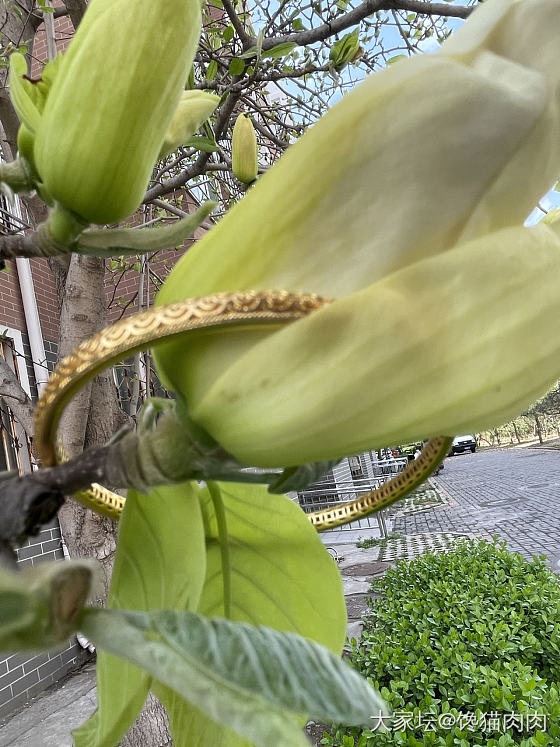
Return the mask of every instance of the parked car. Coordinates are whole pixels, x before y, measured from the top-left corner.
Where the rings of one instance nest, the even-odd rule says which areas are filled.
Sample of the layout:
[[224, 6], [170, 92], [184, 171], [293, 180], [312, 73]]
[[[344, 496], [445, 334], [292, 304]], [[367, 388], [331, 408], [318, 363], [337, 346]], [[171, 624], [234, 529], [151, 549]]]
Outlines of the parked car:
[[468, 451], [475, 452], [476, 448], [476, 442], [475, 437], [471, 434], [458, 436], [454, 438], [448, 454], [450, 456]]

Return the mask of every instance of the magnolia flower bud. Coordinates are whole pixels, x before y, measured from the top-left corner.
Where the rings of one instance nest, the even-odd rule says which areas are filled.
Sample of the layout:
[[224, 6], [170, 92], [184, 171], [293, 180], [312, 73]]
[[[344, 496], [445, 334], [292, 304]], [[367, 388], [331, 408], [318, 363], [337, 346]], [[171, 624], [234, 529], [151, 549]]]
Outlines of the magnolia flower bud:
[[207, 120], [219, 103], [220, 97], [216, 95], [196, 90], [190, 90], [183, 93], [167, 131], [159, 156], [163, 157], [185, 143], [199, 128], [203, 122]]
[[279, 331], [262, 330], [207, 336], [186, 345], [169, 345], [156, 352], [160, 372], [187, 403], [191, 417], [241, 461], [264, 466], [287, 465], [339, 457], [368, 448], [439, 434], [450, 435], [496, 424], [524, 408], [560, 374], [560, 352], [553, 326], [559, 316], [555, 290], [560, 259], [558, 238], [551, 229], [522, 229], [523, 221], [560, 172], [560, 15], [557, 0], [487, 0], [437, 54], [413, 57], [372, 76], [346, 96], [283, 157], [227, 216], [186, 254], [168, 278], [157, 300], [160, 304], [218, 291], [271, 288], [312, 292], [338, 299], [330, 306]]
[[98, 223], [116, 222], [133, 213], [140, 203], [180, 97], [193, 59], [200, 32], [200, 6], [198, 0], [162, 0], [158, 3], [151, 0], [91, 0], [82, 22], [62, 60], [37, 126], [34, 153], [36, 166], [41, 180], [54, 199], [89, 222]]
[[241, 113], [237, 118], [234, 126], [232, 140], [232, 168], [234, 174], [238, 180], [246, 184], [250, 184], [255, 180], [258, 173], [258, 149], [256, 137], [253, 125], [250, 119]]

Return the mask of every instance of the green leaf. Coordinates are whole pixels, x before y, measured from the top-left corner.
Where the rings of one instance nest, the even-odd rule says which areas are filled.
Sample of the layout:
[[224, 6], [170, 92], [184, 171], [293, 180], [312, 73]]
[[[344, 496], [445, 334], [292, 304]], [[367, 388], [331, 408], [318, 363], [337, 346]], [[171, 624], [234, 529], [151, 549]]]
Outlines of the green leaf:
[[257, 46], [252, 46], [239, 56], [239, 59], [245, 60], [246, 59], [250, 59], [258, 56], [259, 52]]
[[[264, 486], [233, 483], [219, 483], [226, 514], [231, 574], [231, 619], [297, 633], [325, 645], [337, 654], [341, 654], [346, 632], [346, 610], [342, 585], [338, 569], [305, 515], [298, 506], [284, 496], [270, 495]], [[234, 742], [230, 730], [208, 721], [207, 717], [190, 704], [180, 700], [167, 688], [155, 684], [154, 691], [167, 708], [173, 738], [179, 745], [185, 722], [189, 725], [189, 740], [184, 743], [186, 747], [209, 744], [226, 747], [243, 747], [247, 742], [239, 737]], [[199, 612], [209, 617], [223, 616], [222, 558], [213, 504], [207, 490], [202, 490], [201, 495], [207, 539], [207, 573]]]
[[[346, 630], [346, 612], [343, 589], [338, 569], [306, 516], [296, 504], [284, 496], [270, 495], [265, 486], [234, 483], [221, 483], [220, 488], [226, 511], [232, 573], [232, 619], [297, 633], [323, 644], [338, 654], [342, 652]], [[210, 617], [223, 614], [221, 590], [221, 560], [214, 509], [206, 489], [201, 494], [201, 504], [206, 526], [208, 560], [207, 574], [199, 611]]]
[[215, 202], [207, 201], [194, 212], [186, 217], [172, 223], [152, 228], [140, 229], [106, 229], [86, 231], [81, 234], [74, 249], [79, 253], [105, 257], [134, 253], [134, 254], [172, 247], [177, 247], [196, 230], [212, 211], [216, 204]]
[[209, 153], [218, 151], [219, 147], [216, 143], [214, 139], [202, 136], [192, 136], [185, 144], [186, 147], [194, 147], [205, 152]]
[[298, 714], [308, 711], [312, 718], [327, 721], [339, 720], [351, 725], [371, 725], [371, 715], [387, 711], [374, 689], [350, 667], [323, 647], [295, 634], [218, 619], [210, 620], [194, 613], [163, 610], [150, 613], [119, 612], [110, 610], [87, 610], [82, 617], [82, 629], [95, 643], [141, 666], [207, 714], [212, 720], [226, 724], [259, 746], [294, 747], [307, 744], [297, 719]]
[[269, 49], [262, 52], [262, 58], [280, 58], [290, 53], [294, 48], [298, 46], [296, 43], [286, 42], [277, 45]]
[[230, 75], [235, 76], [241, 75], [245, 68], [245, 64], [243, 60], [239, 57], [234, 57], [230, 62], [229, 67], [229, 71]]
[[402, 59], [407, 59], [407, 55], [401, 54], [392, 57], [387, 60], [387, 65], [391, 65], [397, 62]]
[[208, 66], [206, 73], [206, 77], [209, 82], [213, 81], [218, 71], [218, 65], [216, 60], [211, 60]]
[[[192, 482], [180, 485], [162, 486], [152, 490], [149, 496], [130, 490], [120, 522], [117, 550], [108, 602], [109, 607], [148, 610], [160, 607], [174, 607], [180, 609], [196, 609], [199, 602], [206, 568], [203, 526], [197, 487]], [[126, 662], [101, 651], [98, 656], [97, 669], [99, 708], [92, 718], [73, 733], [76, 747], [114, 747], [135, 719], [146, 698], [151, 682], [149, 674]]]
[[234, 29], [232, 25], [229, 25], [224, 31], [222, 35], [223, 41], [227, 44], [233, 38], [234, 34]]
[[45, 650], [54, 648], [66, 643], [69, 636], [76, 631], [76, 621], [87, 599], [94, 577], [96, 565], [93, 561], [75, 561], [63, 563], [50, 563], [20, 571], [12, 571], [0, 567], [0, 651]]
[[[286, 42], [277, 45], [267, 50], [260, 51], [260, 57], [265, 58], [280, 58], [290, 53], [294, 48], [298, 46], [296, 43]], [[254, 46], [245, 51], [243, 54], [239, 55], [239, 59], [248, 59], [259, 56], [259, 50], [257, 46]]]
[[341, 69], [355, 58], [360, 48], [359, 39], [359, 27], [352, 32], [347, 34], [338, 41], [333, 44], [330, 50], [329, 58], [335, 68], [340, 71]]
[[229, 747], [254, 747], [254, 745], [228, 727], [214, 722], [197, 708], [183, 699], [171, 689], [159, 683], [154, 683], [154, 691], [156, 695], [165, 706], [168, 715], [173, 742], [173, 747]]

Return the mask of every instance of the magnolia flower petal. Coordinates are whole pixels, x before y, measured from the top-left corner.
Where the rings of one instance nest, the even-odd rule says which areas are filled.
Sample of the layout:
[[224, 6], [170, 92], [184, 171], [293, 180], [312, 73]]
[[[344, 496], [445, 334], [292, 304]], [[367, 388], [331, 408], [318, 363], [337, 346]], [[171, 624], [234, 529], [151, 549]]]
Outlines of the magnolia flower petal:
[[13, 53], [10, 57], [10, 75], [9, 80], [11, 100], [20, 122], [22, 122], [30, 133], [35, 133], [40, 123], [40, 113], [35, 102], [31, 96], [32, 86], [27, 79], [27, 63], [24, 55], [17, 53]]
[[[408, 59], [372, 76], [350, 93], [286, 153], [219, 225], [185, 256], [171, 275], [160, 296], [161, 303], [218, 290], [276, 287], [340, 296], [351, 293], [410, 262], [452, 247], [462, 235], [462, 240], [523, 222], [536, 202], [553, 183], [560, 168], [560, 90], [559, 12], [544, 20], [540, 11], [558, 0], [523, 0], [519, 5], [529, 13], [522, 28], [513, 23], [506, 44], [493, 26], [488, 49], [480, 46], [469, 55], [435, 54]], [[511, 2], [490, 0], [468, 20], [465, 29], [495, 6], [503, 16]], [[541, 48], [549, 49], [543, 70]], [[537, 70], [532, 69], [532, 55], [538, 60]]]
[[[274, 287], [341, 296], [352, 292], [409, 262], [452, 247], [476, 207], [523, 144], [546, 106], [545, 84], [540, 75], [513, 66], [509, 80], [505, 69], [499, 84], [445, 58], [423, 57], [376, 75], [354, 90], [289, 151], [224, 219], [179, 262], [160, 293], [160, 303], [219, 290]], [[535, 175], [536, 189], [511, 184], [505, 196], [512, 204], [505, 224], [522, 221], [555, 177]], [[418, 133], [425, 133], [426, 142], [419, 142]]]
[[258, 147], [255, 130], [251, 119], [241, 112], [237, 118], [233, 129], [232, 140], [232, 170], [237, 179], [243, 183], [250, 184], [256, 179], [258, 172]]
[[[551, 63], [559, 57], [557, 14], [548, 20], [542, 16], [552, 0], [525, 0], [513, 5], [507, 0], [488, 0], [465, 25], [475, 27], [467, 54], [465, 50], [409, 59], [369, 78], [348, 95], [286, 153], [233, 210], [178, 263], [163, 286], [156, 303], [163, 304], [216, 291], [277, 288], [339, 297], [353, 292], [414, 261], [451, 248], [456, 244], [510, 225], [521, 224], [538, 199], [554, 181], [560, 168], [560, 130], [559, 93], [560, 65]], [[170, 345], [155, 354], [163, 377], [181, 394], [191, 397], [192, 379], [204, 380], [207, 386], [256, 339], [228, 333], [191, 345]], [[510, 20], [515, 6], [528, 9], [523, 26]], [[507, 45], [495, 23], [509, 18]], [[532, 54], [537, 61], [537, 70], [531, 69]]]
[[253, 347], [221, 376], [201, 397], [191, 396], [191, 416], [236, 457], [245, 463], [271, 467], [335, 458], [392, 443], [400, 443], [439, 434], [448, 435], [479, 430], [511, 418], [542, 394], [560, 372], [560, 345], [557, 332], [560, 315], [560, 236], [543, 225], [532, 228], [510, 228], [471, 242], [398, 271], [370, 287], [285, 328]]
[[[367, 80], [328, 113], [173, 270], [157, 300], [161, 304], [218, 290], [276, 287], [350, 298], [292, 331], [217, 334], [185, 345], [169, 345], [156, 354], [161, 374], [187, 402], [192, 415], [238, 457], [249, 462], [286, 464], [340, 456], [367, 447], [401, 439], [469, 428], [459, 416], [462, 411], [455, 392], [446, 390], [447, 369], [430, 366], [430, 346], [437, 351], [454, 329], [441, 332], [438, 317], [428, 303], [433, 289], [436, 310], [448, 303], [447, 289], [464, 277], [466, 298], [474, 315], [479, 278], [469, 287], [463, 252], [452, 247], [522, 222], [536, 201], [553, 182], [560, 167], [559, 14], [549, 0], [490, 0], [468, 20], [455, 52], [450, 41], [439, 54], [406, 60]], [[421, 288], [412, 282], [404, 306], [416, 321], [416, 304], [425, 309], [427, 341], [419, 359], [412, 350], [412, 367], [404, 366], [415, 339], [394, 323], [398, 316], [382, 293], [384, 286], [408, 266], [418, 272], [431, 255], [438, 288]], [[493, 258], [482, 255], [496, 251], [494, 238], [467, 246], [481, 256], [480, 268], [491, 262], [496, 295], [509, 293], [498, 262], [532, 263], [531, 247], [499, 249]], [[492, 408], [483, 392], [471, 391], [465, 411], [476, 414], [477, 424], [503, 419], [517, 406], [511, 392]], [[474, 338], [492, 349], [476, 352], [481, 361], [496, 348], [502, 317], [497, 312], [484, 337], [474, 325]], [[310, 369], [321, 369], [326, 358], [335, 375], [325, 378], [330, 389], [342, 387], [331, 407], [316, 373], [298, 374], [300, 363]], [[432, 391], [431, 410], [424, 395], [414, 406], [409, 370], [415, 378], [442, 379]], [[534, 389], [520, 386], [518, 399], [528, 402], [554, 376], [546, 366]], [[361, 386], [371, 379], [384, 396], [363, 408]], [[377, 371], [389, 382], [405, 376], [405, 387], [384, 391]], [[448, 360], [449, 382], [461, 379]], [[352, 373], [346, 388], [343, 379], [346, 359]], [[482, 413], [473, 405], [475, 396], [481, 396]], [[275, 354], [279, 340], [285, 340], [279, 359]], [[429, 419], [449, 407], [448, 417]], [[302, 450], [314, 440], [317, 453]], [[449, 251], [454, 260], [434, 256]], [[275, 443], [275, 454], [270, 458], [268, 444]], [[293, 391], [296, 413], [288, 403]], [[450, 343], [443, 359], [455, 350]], [[265, 372], [274, 361], [270, 380]], [[513, 278], [524, 282], [517, 270]]]
[[[560, 120], [560, 76], [550, 71], [559, 71], [560, 9], [557, 0], [494, 0], [484, 4], [460, 30], [444, 43], [440, 54], [448, 54], [457, 60], [462, 58], [476, 69], [480, 64], [490, 73], [494, 59], [499, 60], [507, 57], [512, 65], [529, 68], [545, 77], [548, 88], [548, 103], [544, 113], [528, 136], [523, 146], [499, 174], [487, 191], [484, 200], [473, 211], [459, 239], [463, 241], [491, 230], [501, 221], [507, 222], [510, 206], [504, 196], [508, 185], [515, 184], [524, 185], [517, 193], [522, 194], [529, 179], [535, 174], [545, 177], [550, 188], [559, 170], [560, 139], [557, 134]], [[496, 81], [500, 75], [499, 65], [492, 74]]]

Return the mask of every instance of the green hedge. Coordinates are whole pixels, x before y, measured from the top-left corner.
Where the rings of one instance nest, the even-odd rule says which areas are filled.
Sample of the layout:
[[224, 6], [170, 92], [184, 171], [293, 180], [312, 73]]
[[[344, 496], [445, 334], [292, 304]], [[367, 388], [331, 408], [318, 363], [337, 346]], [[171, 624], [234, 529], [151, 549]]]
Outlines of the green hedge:
[[[560, 579], [546, 567], [544, 556], [530, 562], [506, 549], [502, 542], [464, 541], [448, 554], [428, 554], [409, 562], [402, 561], [372, 584], [371, 590], [382, 596], [368, 602], [370, 608], [361, 640], [352, 642], [351, 659], [355, 667], [375, 684], [395, 714], [412, 713], [412, 723], [399, 732], [395, 721], [387, 732], [336, 727], [321, 742], [332, 747], [368, 747], [390, 745], [465, 747], [476, 744], [491, 747], [560, 745]], [[527, 725], [528, 714], [546, 714], [546, 729], [538, 729], [541, 717]], [[425, 731], [430, 713], [435, 718], [434, 731]], [[475, 721], [468, 730], [464, 718]], [[522, 715], [524, 719], [521, 733], [517, 728]], [[504, 725], [506, 716], [513, 721]]]

